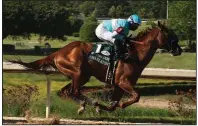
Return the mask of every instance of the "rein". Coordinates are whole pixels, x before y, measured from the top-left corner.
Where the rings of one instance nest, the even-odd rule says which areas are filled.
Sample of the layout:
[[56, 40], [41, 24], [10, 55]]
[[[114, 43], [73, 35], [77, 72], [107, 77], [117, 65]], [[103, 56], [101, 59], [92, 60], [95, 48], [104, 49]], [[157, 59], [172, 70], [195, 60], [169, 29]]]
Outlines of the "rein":
[[[139, 44], [139, 45], [142, 45], [145, 46], [147, 43], [145, 43], [145, 41], [136, 41], [136, 40], [129, 40], [129, 43], [126, 44], [128, 50], [131, 50], [132, 49], [131, 46], [132, 46], [132, 44]], [[138, 59], [137, 60], [135, 59], [138, 64], [141, 64], [141, 62]], [[159, 34], [161, 30], [158, 31], [158, 33], [155, 36], [154, 38], [156, 38]], [[131, 57], [133, 56], [130, 54]], [[130, 43], [130, 44], [129, 43]]]
[[140, 45], [144, 45], [146, 44], [142, 41], [140, 41], [130, 40], [131, 43], [140, 44]]
[[[129, 49], [133, 49], [131, 48], [132, 44], [138, 44], [144, 46], [147, 44], [143, 41], [130, 40], [132, 39], [129, 40], [130, 43], [131, 44], [127, 43], [129, 44], [126, 44], [128, 49], [131, 50]], [[158, 33], [156, 34], [154, 38], [156, 38], [159, 34], [161, 30], [159, 29]], [[162, 33], [164, 34], [163, 31]], [[159, 40], [158, 39], [158, 41], [159, 41]]]
[[[146, 45], [144, 41], [140, 41], [130, 40], [131, 43], [134, 44], [132, 43], [142, 45]], [[156, 36], [153, 38], [156, 38], [160, 32], [160, 30], [157, 35], [156, 33]]]

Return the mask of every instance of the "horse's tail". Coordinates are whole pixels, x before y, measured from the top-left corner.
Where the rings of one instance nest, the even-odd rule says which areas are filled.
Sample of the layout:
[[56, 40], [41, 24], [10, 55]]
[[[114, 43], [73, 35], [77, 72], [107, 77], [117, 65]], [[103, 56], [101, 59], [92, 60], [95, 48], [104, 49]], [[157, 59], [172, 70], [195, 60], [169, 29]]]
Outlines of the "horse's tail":
[[20, 59], [16, 60], [8, 60], [8, 62], [15, 63], [19, 64], [25, 67], [26, 69], [31, 70], [36, 70], [34, 71], [42, 69], [44, 71], [46, 71], [47, 68], [52, 67], [56, 69], [55, 65], [54, 64], [53, 60], [56, 54], [56, 53], [57, 52], [53, 53], [46, 57], [29, 63], [24, 62]]

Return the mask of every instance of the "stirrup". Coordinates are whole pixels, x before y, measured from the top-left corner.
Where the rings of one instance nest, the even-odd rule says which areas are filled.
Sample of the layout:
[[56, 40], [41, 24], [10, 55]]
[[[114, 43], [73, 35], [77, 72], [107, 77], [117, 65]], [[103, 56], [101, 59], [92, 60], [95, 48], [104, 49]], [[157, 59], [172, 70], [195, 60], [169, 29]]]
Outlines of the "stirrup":
[[124, 60], [122, 61], [127, 61], [133, 58], [129, 55], [131, 54], [126, 53], [124, 54], [120, 56], [119, 55], [119, 59]]
[[131, 59], [132, 58], [130, 54], [126, 53], [124, 55], [126, 60], [127, 59]]

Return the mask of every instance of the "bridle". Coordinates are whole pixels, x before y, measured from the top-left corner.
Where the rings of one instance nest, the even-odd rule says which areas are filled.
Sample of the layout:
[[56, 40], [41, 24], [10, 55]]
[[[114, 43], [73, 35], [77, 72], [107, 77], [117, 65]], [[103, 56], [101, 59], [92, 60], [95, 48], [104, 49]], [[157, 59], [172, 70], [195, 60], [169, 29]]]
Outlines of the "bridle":
[[[145, 42], [141, 41], [130, 40], [131, 44], [137, 44], [142, 45], [146, 45]], [[156, 38], [159, 34], [161, 32], [158, 32], [154, 38]], [[160, 29], [160, 31], [161, 31], [161, 30]], [[164, 33], [163, 32], [163, 34], [164, 34]]]
[[[142, 36], [141, 34], [138, 38], [133, 39], [129, 37], [129, 39], [126, 39], [125, 44], [124, 44], [129, 53], [129, 51], [132, 51], [133, 53], [134, 48], [136, 48], [136, 46], [137, 44], [137, 46], [139, 45], [141, 46], [137, 48], [145, 48], [148, 46], [151, 46], [151, 44], [155, 44], [151, 47], [156, 49], [160, 47], [161, 47], [165, 49], [173, 56], [181, 55], [182, 50], [178, 44], [178, 40], [177, 36], [171, 29], [167, 29], [165, 26], [161, 25], [158, 22], [158, 27], [154, 27], [154, 30], [153, 27], [149, 33], [149, 31]], [[155, 42], [149, 42], [153, 37], [153, 41], [157, 41]], [[146, 41], [141, 41], [144, 39], [140, 37], [147, 37], [144, 40]], [[150, 38], [147, 38], [148, 37]]]
[[[167, 49], [169, 53], [172, 53], [174, 49], [173, 48], [173, 44], [174, 40], [169, 41], [168, 38], [168, 33], [165, 33], [163, 29], [162, 31], [162, 28], [158, 27], [159, 31], [154, 38], [158, 38], [156, 37], [161, 33], [162, 34], [164, 38], [162, 38], [168, 41], [167, 44]], [[147, 44], [143, 41], [139, 41], [133, 40], [129, 38], [130, 39], [126, 41], [129, 41], [126, 43], [126, 47], [130, 49], [131, 49], [132, 44], [143, 45], [143, 46]], [[164, 45], [159, 45], [162, 46]]]
[[160, 28], [161, 31], [165, 38], [168, 42], [167, 43], [168, 49], [167, 49], [169, 53], [172, 53], [174, 49], [173, 48], [173, 44], [174, 40], [169, 40], [168, 35], [168, 33], [165, 34], [163, 30]]

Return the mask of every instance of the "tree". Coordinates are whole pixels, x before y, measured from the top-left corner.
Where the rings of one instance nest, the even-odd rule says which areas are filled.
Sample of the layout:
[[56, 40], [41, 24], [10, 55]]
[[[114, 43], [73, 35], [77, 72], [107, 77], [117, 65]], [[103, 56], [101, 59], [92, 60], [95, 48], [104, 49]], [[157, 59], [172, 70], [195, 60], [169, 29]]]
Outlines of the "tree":
[[[146, 0], [148, 1], [128, 1], [128, 5], [131, 9], [131, 11], [129, 12], [134, 13], [138, 14], [137, 13], [142, 16], [144, 17], [142, 18], [150, 18], [148, 17], [152, 15], [149, 14], [153, 13], [153, 18], [166, 18], [166, 0], [158, 0], [152, 1]], [[126, 10], [125, 12], [127, 12]]]
[[118, 5], [117, 7], [113, 6], [109, 9], [108, 15], [111, 17], [116, 18], [124, 18], [130, 16], [128, 15], [132, 15], [131, 14], [128, 7], [127, 7], [123, 5]]
[[97, 2], [95, 7], [96, 11], [96, 17], [108, 17], [109, 8], [111, 8], [112, 4], [111, 5], [111, 1], [101, 1], [101, 0]]
[[[70, 18], [71, 14], [66, 7], [61, 4], [57, 1], [8, 1], [4, 1], [3, 4], [3, 34], [3, 38], [7, 37], [8, 35], [15, 36], [22, 36], [28, 38], [29, 38], [31, 33], [39, 34], [41, 36], [45, 36], [48, 38], [53, 38], [64, 39], [64, 36], [72, 34], [73, 30], [72, 27], [75, 23], [79, 23], [79, 27], [82, 25], [80, 22], [72, 20], [70, 21], [69, 16]], [[80, 28], [75, 28], [74, 27], [74, 31], [80, 30], [78, 29]]]
[[79, 32], [81, 27], [83, 24], [83, 20], [78, 19], [74, 16], [70, 16], [69, 20], [70, 20], [71, 23], [72, 33], [78, 33]]
[[20, 35], [25, 37], [28, 38], [29, 38], [30, 34], [31, 31], [35, 31], [36, 29], [36, 28], [32, 26], [35, 26], [34, 13], [33, 9], [34, 10], [33, 6], [28, 3], [29, 2], [9, 1], [7, 1], [3, 2], [3, 38], [3, 39], [9, 35], [20, 36]]
[[98, 39], [96, 35], [95, 34], [95, 30], [98, 25], [96, 17], [93, 16], [95, 15], [90, 15], [92, 16], [87, 17], [85, 20], [83, 25], [80, 30], [80, 38], [84, 41], [94, 42], [98, 41]]
[[64, 6], [58, 5], [60, 4], [56, 1], [50, 1], [46, 2], [37, 2], [37, 5], [33, 7], [35, 7], [34, 13], [35, 12], [36, 27], [37, 29], [36, 33], [37, 33], [41, 36], [45, 36], [48, 38], [52, 38], [65, 39], [64, 36], [64, 35], [73, 33], [72, 32], [71, 23], [69, 19], [69, 12]]
[[109, 10], [108, 15], [113, 18], [117, 17], [116, 16], [116, 10], [115, 6], [112, 6]]
[[139, 15], [143, 18], [145, 18], [146, 14], [146, 9], [145, 8], [141, 8], [139, 12]]
[[186, 38], [188, 41], [188, 43], [187, 43], [190, 48], [193, 43], [191, 41], [196, 39], [196, 2], [195, 0], [193, 1], [177, 1], [169, 2], [169, 16], [168, 23], [176, 32], [180, 38], [181, 39], [185, 40]]
[[120, 5], [116, 7], [116, 16], [119, 17], [123, 17], [124, 15], [124, 11], [122, 6]]
[[79, 7], [80, 11], [81, 12], [86, 16], [90, 15], [94, 10], [95, 8], [95, 2], [93, 1], [87, 1], [83, 2]]
[[151, 10], [147, 15], [149, 19], [152, 18], [154, 18], [154, 14]]

